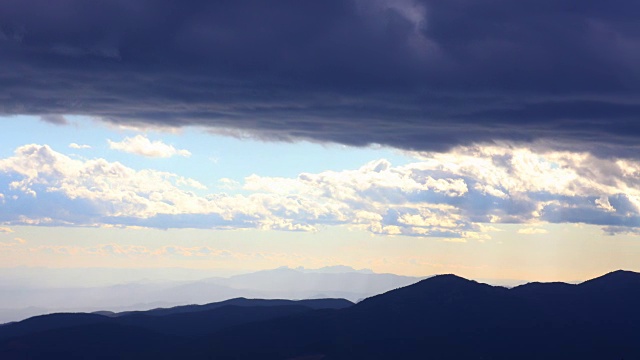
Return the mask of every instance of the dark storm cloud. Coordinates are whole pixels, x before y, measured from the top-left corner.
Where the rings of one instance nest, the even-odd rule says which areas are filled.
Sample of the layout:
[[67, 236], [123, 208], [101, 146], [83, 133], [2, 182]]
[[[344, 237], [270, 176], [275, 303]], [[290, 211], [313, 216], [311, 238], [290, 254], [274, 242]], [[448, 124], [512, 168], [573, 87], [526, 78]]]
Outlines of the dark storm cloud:
[[640, 4], [632, 0], [603, 1], [599, 0], [423, 0], [286, 0], [269, 2], [254, 0], [218, 1], [136, 0], [5, 0], [0, 3], [0, 113], [46, 115], [85, 114], [116, 123], [180, 126], [203, 125], [219, 132], [234, 129], [274, 140], [307, 139], [357, 145], [377, 143], [408, 149], [441, 150], [464, 142], [502, 140], [529, 141], [544, 139], [569, 147], [588, 145], [608, 155], [623, 150], [632, 155], [640, 135], [640, 67], [640, 24], [637, 20]]
[[44, 115], [40, 117], [41, 120], [55, 125], [67, 125], [68, 123], [67, 119], [64, 116], [56, 114], [58, 115]]

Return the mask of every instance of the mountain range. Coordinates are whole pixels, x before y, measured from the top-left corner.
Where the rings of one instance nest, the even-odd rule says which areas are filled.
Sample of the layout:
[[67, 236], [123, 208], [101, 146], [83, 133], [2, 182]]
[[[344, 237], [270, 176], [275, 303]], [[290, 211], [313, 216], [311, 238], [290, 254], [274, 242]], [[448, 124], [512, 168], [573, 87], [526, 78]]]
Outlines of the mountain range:
[[206, 359], [400, 359], [640, 359], [640, 273], [617, 271], [579, 284], [551, 283], [531, 283], [508, 289], [476, 282], [453, 275], [439, 275], [368, 298], [355, 304], [343, 299], [320, 299], [303, 301], [234, 299], [224, 302], [196, 306], [178, 307], [141, 312], [115, 313], [111, 312], [44, 315], [0, 327], [0, 359], [112, 359], [173, 359], [177, 358]]
[[[0, 277], [0, 323], [21, 320], [31, 316], [57, 312], [90, 312], [107, 309], [118, 312], [126, 311], [141, 310], [187, 304], [201, 304], [241, 297], [249, 298], [280, 299], [342, 298], [352, 301], [357, 301], [396, 288], [415, 283], [424, 278], [386, 274], [379, 274], [366, 269], [357, 270], [346, 266], [332, 266], [318, 269], [292, 268], [285, 267], [225, 277], [209, 277], [202, 279], [182, 281], [151, 281], [139, 279], [124, 283], [108, 284], [102, 282], [103, 286], [66, 286], [61, 275], [78, 276], [77, 271], [59, 271], [53, 286], [34, 284], [28, 280], [38, 277], [48, 277], [48, 271], [42, 271], [22, 277], [27, 286], [19, 286], [16, 281], [3, 283]], [[86, 270], [84, 276], [89, 279], [94, 273], [104, 279], [107, 274]], [[4, 277], [10, 281], [12, 274], [19, 271], [15, 271]]]

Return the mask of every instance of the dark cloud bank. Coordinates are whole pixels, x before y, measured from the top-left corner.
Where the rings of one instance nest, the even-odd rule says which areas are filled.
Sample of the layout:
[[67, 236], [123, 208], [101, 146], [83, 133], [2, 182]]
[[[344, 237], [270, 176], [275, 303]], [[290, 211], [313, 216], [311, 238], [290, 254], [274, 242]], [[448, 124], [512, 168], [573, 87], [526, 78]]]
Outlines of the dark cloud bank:
[[64, 114], [85, 114], [118, 123], [180, 126], [203, 125], [219, 131], [231, 128], [276, 140], [307, 139], [357, 145], [376, 143], [409, 149], [441, 150], [460, 143], [497, 140], [530, 141], [544, 139], [568, 146], [634, 155], [640, 134], [640, 21], [640, 3], [634, 0], [424, 0], [378, 0], [188, 1], [166, 0], [3, 0], [0, 4], [0, 114], [38, 114], [55, 123], [64, 123]]

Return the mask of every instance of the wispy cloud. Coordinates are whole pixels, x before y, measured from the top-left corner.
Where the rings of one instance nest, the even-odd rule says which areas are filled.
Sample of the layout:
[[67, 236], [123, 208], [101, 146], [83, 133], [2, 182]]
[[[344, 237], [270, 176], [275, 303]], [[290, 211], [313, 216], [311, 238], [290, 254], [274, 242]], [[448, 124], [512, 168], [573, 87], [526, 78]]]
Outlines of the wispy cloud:
[[159, 140], [153, 141], [142, 135], [137, 135], [134, 137], [128, 137], [118, 143], [111, 140], [107, 140], [111, 149], [148, 157], [168, 158], [176, 155], [190, 158], [191, 154], [188, 150], [181, 149], [177, 149], [172, 145], [166, 144]]
[[167, 245], [155, 248], [140, 245], [109, 243], [92, 246], [45, 245], [29, 248], [28, 251], [32, 253], [45, 253], [70, 256], [77, 255], [107, 256], [112, 257], [141, 258], [173, 257], [194, 258], [215, 258], [219, 260], [243, 260], [270, 257], [281, 255], [286, 259], [286, 255], [275, 253], [268, 253], [268, 254], [253, 252], [247, 253], [237, 252], [206, 246], [193, 246]]
[[89, 149], [92, 147], [89, 145], [83, 144], [71, 143], [67, 146], [70, 148], [75, 149]]
[[519, 235], [520, 234], [530, 235], [545, 234], [549, 232], [545, 229], [540, 228], [536, 228], [526, 227], [528, 228], [523, 228], [518, 230]]
[[19, 237], [16, 237], [12, 240], [14, 241], [6, 242], [0, 242], [0, 248], [5, 247], [3, 248], [15, 247], [17, 246], [26, 244], [28, 242], [24, 239]]
[[12, 233], [15, 232], [11, 229], [7, 227], [0, 227], [0, 233]]

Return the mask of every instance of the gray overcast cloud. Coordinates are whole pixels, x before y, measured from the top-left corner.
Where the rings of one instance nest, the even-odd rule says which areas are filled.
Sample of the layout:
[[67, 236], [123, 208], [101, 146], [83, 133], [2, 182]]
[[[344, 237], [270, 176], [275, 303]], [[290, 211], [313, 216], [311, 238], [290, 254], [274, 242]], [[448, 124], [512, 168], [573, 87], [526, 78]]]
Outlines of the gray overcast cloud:
[[640, 135], [640, 67], [640, 3], [632, 0], [445, 0], [350, 0], [215, 1], [141, 0], [3, 0], [0, 4], [0, 114], [37, 114], [64, 125], [64, 115], [83, 114], [118, 123], [178, 126], [201, 125], [218, 132], [234, 129], [267, 139], [327, 141], [353, 145], [376, 143], [405, 149], [440, 150], [471, 142], [542, 140], [549, 143], [611, 155], [635, 156]]

